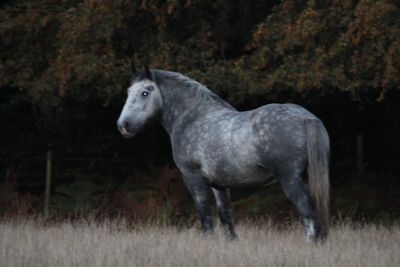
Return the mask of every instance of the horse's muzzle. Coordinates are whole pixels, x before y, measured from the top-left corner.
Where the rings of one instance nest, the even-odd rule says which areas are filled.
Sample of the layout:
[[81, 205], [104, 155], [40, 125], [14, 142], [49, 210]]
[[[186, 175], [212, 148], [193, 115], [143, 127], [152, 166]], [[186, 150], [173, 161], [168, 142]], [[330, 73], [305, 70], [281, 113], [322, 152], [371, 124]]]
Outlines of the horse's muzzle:
[[130, 135], [128, 131], [127, 131], [125, 127], [121, 127], [123, 128], [118, 128], [121, 134], [125, 137], [129, 137]]
[[129, 128], [129, 123], [127, 122], [122, 123], [118, 122], [117, 125], [117, 127], [119, 131], [122, 135], [122, 136], [126, 138], [132, 137], [134, 136], [133, 132], [132, 134]]

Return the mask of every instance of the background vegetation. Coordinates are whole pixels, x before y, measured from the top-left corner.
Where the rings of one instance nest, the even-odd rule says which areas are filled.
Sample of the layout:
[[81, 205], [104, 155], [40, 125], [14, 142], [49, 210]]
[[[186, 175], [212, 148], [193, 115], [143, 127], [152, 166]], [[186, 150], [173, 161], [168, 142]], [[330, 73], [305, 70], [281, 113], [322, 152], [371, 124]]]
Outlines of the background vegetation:
[[[0, 5], [0, 214], [37, 214], [43, 207], [45, 153], [51, 147], [54, 153], [51, 210], [55, 216], [75, 216], [89, 211], [97, 216], [124, 216], [133, 220], [163, 217], [177, 224], [181, 217], [193, 222], [193, 209], [186, 191], [171, 160], [169, 141], [164, 131], [156, 125], [133, 140], [124, 140], [116, 130], [115, 122], [122, 107], [130, 75], [129, 66], [132, 60], [138, 65], [146, 63], [153, 67], [181, 72], [203, 83], [241, 110], [273, 102], [294, 102], [305, 106], [323, 120], [331, 136], [332, 150], [333, 213], [338, 216], [344, 214], [359, 218], [399, 218], [400, 115], [400, 10], [398, 0], [307, 0], [257, 1], [195, 0], [178, 1], [140, 0], [135, 1], [51, 0], [19, 1], [3, 1]], [[258, 218], [267, 212], [281, 221], [291, 215], [291, 207], [276, 186], [235, 202], [236, 213]], [[356, 150], [356, 137], [359, 133], [364, 136], [364, 173], [360, 176], [355, 174]]]

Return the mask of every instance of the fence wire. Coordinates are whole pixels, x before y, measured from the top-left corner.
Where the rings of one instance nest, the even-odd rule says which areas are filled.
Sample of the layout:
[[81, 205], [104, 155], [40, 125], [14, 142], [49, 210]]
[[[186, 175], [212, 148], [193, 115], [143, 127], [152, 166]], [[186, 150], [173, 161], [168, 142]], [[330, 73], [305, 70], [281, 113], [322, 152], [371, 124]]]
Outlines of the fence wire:
[[[102, 164], [101, 168], [111, 169], [112, 167], [117, 168], [117, 172], [124, 173], [120, 166], [111, 166], [112, 164], [125, 163], [138, 163], [149, 165], [153, 164], [161, 166], [162, 165], [173, 165], [172, 159], [142, 158], [127, 158], [105, 157], [79, 157], [53, 156], [51, 159], [53, 163], [54, 178], [52, 180], [52, 185], [54, 186], [67, 184], [67, 182], [61, 179], [57, 179], [61, 176], [58, 172], [58, 168], [65, 171], [79, 169], [83, 173], [91, 174], [95, 176], [96, 174], [101, 176], [100, 171], [89, 170], [84, 170], [90, 166], [81, 164], [85, 162], [93, 164]], [[35, 178], [30, 181], [23, 181], [23, 179], [17, 179], [16, 184], [19, 186], [32, 187], [45, 185], [45, 173], [47, 157], [45, 156], [34, 155], [32, 156], [0, 156], [0, 179], [0, 183], [6, 179], [7, 174], [6, 172], [7, 168], [18, 168], [17, 161], [26, 161], [25, 166], [32, 165], [28, 162], [33, 162], [34, 167], [30, 166], [34, 171], [30, 174]], [[399, 173], [392, 170], [399, 170], [400, 165], [393, 163], [379, 163], [369, 162], [363, 164], [365, 172], [375, 173], [375, 176], [383, 176], [388, 175], [400, 177]], [[362, 187], [359, 191], [378, 192], [391, 192], [394, 190], [392, 186], [391, 189], [371, 188], [367, 189]], [[132, 172], [135, 166], [130, 165], [123, 168], [127, 168], [125, 172]], [[339, 188], [333, 188], [333, 192], [345, 191], [349, 189], [342, 190]], [[349, 173], [354, 173], [356, 170], [356, 164], [354, 163], [354, 169], [349, 169]], [[400, 185], [399, 183], [392, 185], [398, 189]], [[353, 181], [357, 181], [357, 175], [354, 174]], [[108, 168], [103, 164], [111, 164]], [[70, 166], [61, 165], [65, 163]], [[357, 190], [355, 187], [351, 190]], [[67, 163], [73, 163], [70, 165]], [[334, 165], [332, 169], [335, 169]]]

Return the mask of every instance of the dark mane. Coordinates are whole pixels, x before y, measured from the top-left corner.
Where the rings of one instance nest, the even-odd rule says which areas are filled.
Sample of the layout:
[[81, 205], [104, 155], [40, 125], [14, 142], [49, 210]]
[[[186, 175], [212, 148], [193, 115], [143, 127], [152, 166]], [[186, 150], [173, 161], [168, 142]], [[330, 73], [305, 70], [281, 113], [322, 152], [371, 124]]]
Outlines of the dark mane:
[[[234, 109], [232, 106], [210, 90], [204, 85], [180, 73], [167, 71], [156, 69], [152, 69], [152, 74], [158, 86], [163, 87], [163, 86], [175, 88], [177, 90], [182, 90], [182, 92], [190, 94], [191, 98], [195, 99], [199, 103], [207, 101], [211, 101], [216, 102], [224, 106], [229, 108]], [[137, 75], [137, 79], [142, 79], [146, 77], [143, 71]]]

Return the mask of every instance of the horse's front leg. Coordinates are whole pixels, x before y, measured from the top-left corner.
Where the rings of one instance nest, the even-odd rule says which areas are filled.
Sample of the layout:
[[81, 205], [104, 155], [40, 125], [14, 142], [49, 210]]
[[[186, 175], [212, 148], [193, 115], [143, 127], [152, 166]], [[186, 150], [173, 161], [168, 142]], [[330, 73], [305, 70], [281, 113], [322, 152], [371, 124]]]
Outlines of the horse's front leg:
[[209, 234], [213, 232], [213, 227], [212, 214], [209, 199], [209, 195], [210, 187], [201, 175], [186, 173], [182, 176], [184, 177], [184, 181], [188, 189], [191, 194], [200, 217], [202, 229], [205, 234]]
[[228, 238], [232, 239], [236, 239], [237, 237], [236, 232], [235, 234], [232, 216], [231, 201], [231, 193], [229, 188], [218, 188], [212, 187], [212, 190], [215, 197], [218, 210], [219, 217], [221, 222], [223, 225], [226, 234]]

